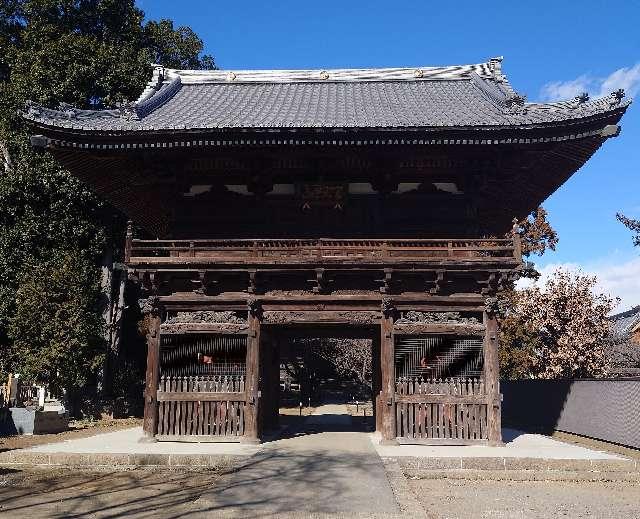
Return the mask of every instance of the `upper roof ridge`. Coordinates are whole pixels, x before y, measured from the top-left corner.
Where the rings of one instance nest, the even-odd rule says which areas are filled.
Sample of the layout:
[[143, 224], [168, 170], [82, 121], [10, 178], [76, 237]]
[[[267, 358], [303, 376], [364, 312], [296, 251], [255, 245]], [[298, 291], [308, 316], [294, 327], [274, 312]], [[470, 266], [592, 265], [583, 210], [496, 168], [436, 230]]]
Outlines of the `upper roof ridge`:
[[[299, 69], [261, 70], [190, 70], [162, 68], [161, 72], [165, 81], [179, 76], [183, 84], [222, 83], [283, 83], [306, 82], [337, 82], [402, 81], [470, 80], [473, 73], [484, 79], [492, 79], [497, 80], [498, 76], [503, 77], [499, 65], [501, 58], [494, 58], [488, 62], [468, 65], [378, 68]], [[154, 76], [147, 89], [157, 88], [156, 74], [158, 66], [154, 70]]]

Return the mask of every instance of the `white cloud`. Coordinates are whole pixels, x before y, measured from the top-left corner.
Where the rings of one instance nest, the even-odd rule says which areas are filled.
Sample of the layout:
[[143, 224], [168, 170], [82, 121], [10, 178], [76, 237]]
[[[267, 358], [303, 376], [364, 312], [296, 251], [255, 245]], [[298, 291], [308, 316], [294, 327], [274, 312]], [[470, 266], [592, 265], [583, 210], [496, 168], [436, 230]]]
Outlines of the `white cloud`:
[[590, 89], [594, 79], [587, 75], [582, 75], [575, 79], [568, 81], [556, 81], [547, 83], [542, 87], [540, 95], [541, 99], [545, 101], [551, 101], [571, 99], [584, 92], [588, 92]]
[[[622, 300], [614, 312], [620, 312], [640, 304], [640, 256], [620, 263], [610, 259], [606, 259], [582, 265], [577, 263], [553, 263], [540, 268], [541, 277], [537, 284], [542, 286], [552, 273], [559, 268], [575, 272], [580, 272], [596, 276], [597, 280], [596, 290], [614, 297], [618, 297]], [[517, 283], [520, 288], [532, 285], [531, 280], [522, 280]]]
[[574, 79], [566, 81], [556, 81], [545, 84], [542, 88], [540, 94], [540, 98], [544, 101], [549, 101], [566, 100], [571, 99], [583, 92], [587, 92], [596, 97], [603, 97], [618, 89], [622, 88], [629, 97], [632, 97], [640, 91], [640, 63], [636, 63], [635, 65], [618, 69], [606, 77], [598, 77], [588, 74], [584, 74]]

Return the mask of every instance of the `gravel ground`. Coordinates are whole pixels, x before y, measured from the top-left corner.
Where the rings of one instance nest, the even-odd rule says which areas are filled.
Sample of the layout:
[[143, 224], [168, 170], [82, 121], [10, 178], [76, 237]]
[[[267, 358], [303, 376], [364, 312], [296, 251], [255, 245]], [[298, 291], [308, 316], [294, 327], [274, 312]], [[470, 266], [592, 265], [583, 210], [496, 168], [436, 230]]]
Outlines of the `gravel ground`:
[[435, 519], [551, 519], [559, 518], [576, 519], [586, 518], [593, 519], [636, 518], [640, 517], [640, 482], [530, 481], [486, 481], [470, 480], [430, 479], [409, 481], [410, 487], [427, 512], [428, 517]]
[[220, 475], [215, 472], [193, 472], [165, 471], [159, 472], [140, 470], [125, 472], [83, 472], [67, 470], [38, 470], [5, 472], [0, 469], [0, 517], [39, 519], [44, 518], [51, 519], [77, 517], [105, 518], [110, 517], [152, 517], [156, 518], [189, 516], [201, 509], [195, 502], [203, 493], [214, 487]]
[[202, 493], [214, 487], [219, 475], [214, 472], [158, 472], [141, 470], [125, 472], [83, 472], [67, 470], [44, 470], [8, 471], [0, 469], [0, 517], [39, 519], [44, 518], [50, 519], [78, 517], [104, 518], [129, 516], [136, 517], [179, 517], [200, 510], [195, 503]]

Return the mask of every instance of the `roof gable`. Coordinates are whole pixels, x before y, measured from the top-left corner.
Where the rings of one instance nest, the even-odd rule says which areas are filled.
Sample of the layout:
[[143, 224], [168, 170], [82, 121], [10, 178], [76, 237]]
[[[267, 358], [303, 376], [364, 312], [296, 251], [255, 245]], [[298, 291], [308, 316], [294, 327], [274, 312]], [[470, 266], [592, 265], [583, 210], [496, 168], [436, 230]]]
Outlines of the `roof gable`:
[[628, 102], [622, 102], [623, 93], [617, 92], [606, 98], [592, 101], [585, 97], [558, 103], [528, 103], [512, 89], [501, 69], [501, 57], [481, 64], [439, 67], [365, 69], [209, 71], [177, 70], [155, 66], [152, 79], [136, 102], [116, 110], [78, 110], [64, 105], [59, 111], [32, 105], [24, 116], [38, 125], [91, 132], [149, 132], [173, 130], [284, 129], [465, 129], [528, 128], [538, 125], [550, 125], [625, 111]]

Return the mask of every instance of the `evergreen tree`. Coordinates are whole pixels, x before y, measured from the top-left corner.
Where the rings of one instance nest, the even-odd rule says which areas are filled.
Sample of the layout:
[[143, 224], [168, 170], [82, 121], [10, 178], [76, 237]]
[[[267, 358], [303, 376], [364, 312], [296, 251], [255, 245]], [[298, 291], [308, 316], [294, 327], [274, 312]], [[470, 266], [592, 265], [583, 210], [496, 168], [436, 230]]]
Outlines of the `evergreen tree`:
[[18, 113], [30, 101], [54, 108], [63, 102], [82, 108], [112, 107], [122, 102], [137, 99], [150, 76], [152, 62], [178, 68], [215, 68], [211, 56], [202, 56], [203, 43], [189, 27], [175, 27], [170, 20], [145, 22], [143, 12], [135, 6], [134, 0], [4, 0], [0, 5], [0, 349], [0, 373], [19, 372], [59, 388], [76, 389], [94, 379], [104, 348], [102, 340], [99, 275], [100, 260], [106, 248], [118, 249], [123, 237], [123, 218], [90, 192], [87, 187], [59, 166], [48, 153], [35, 152], [29, 145], [29, 129]]

